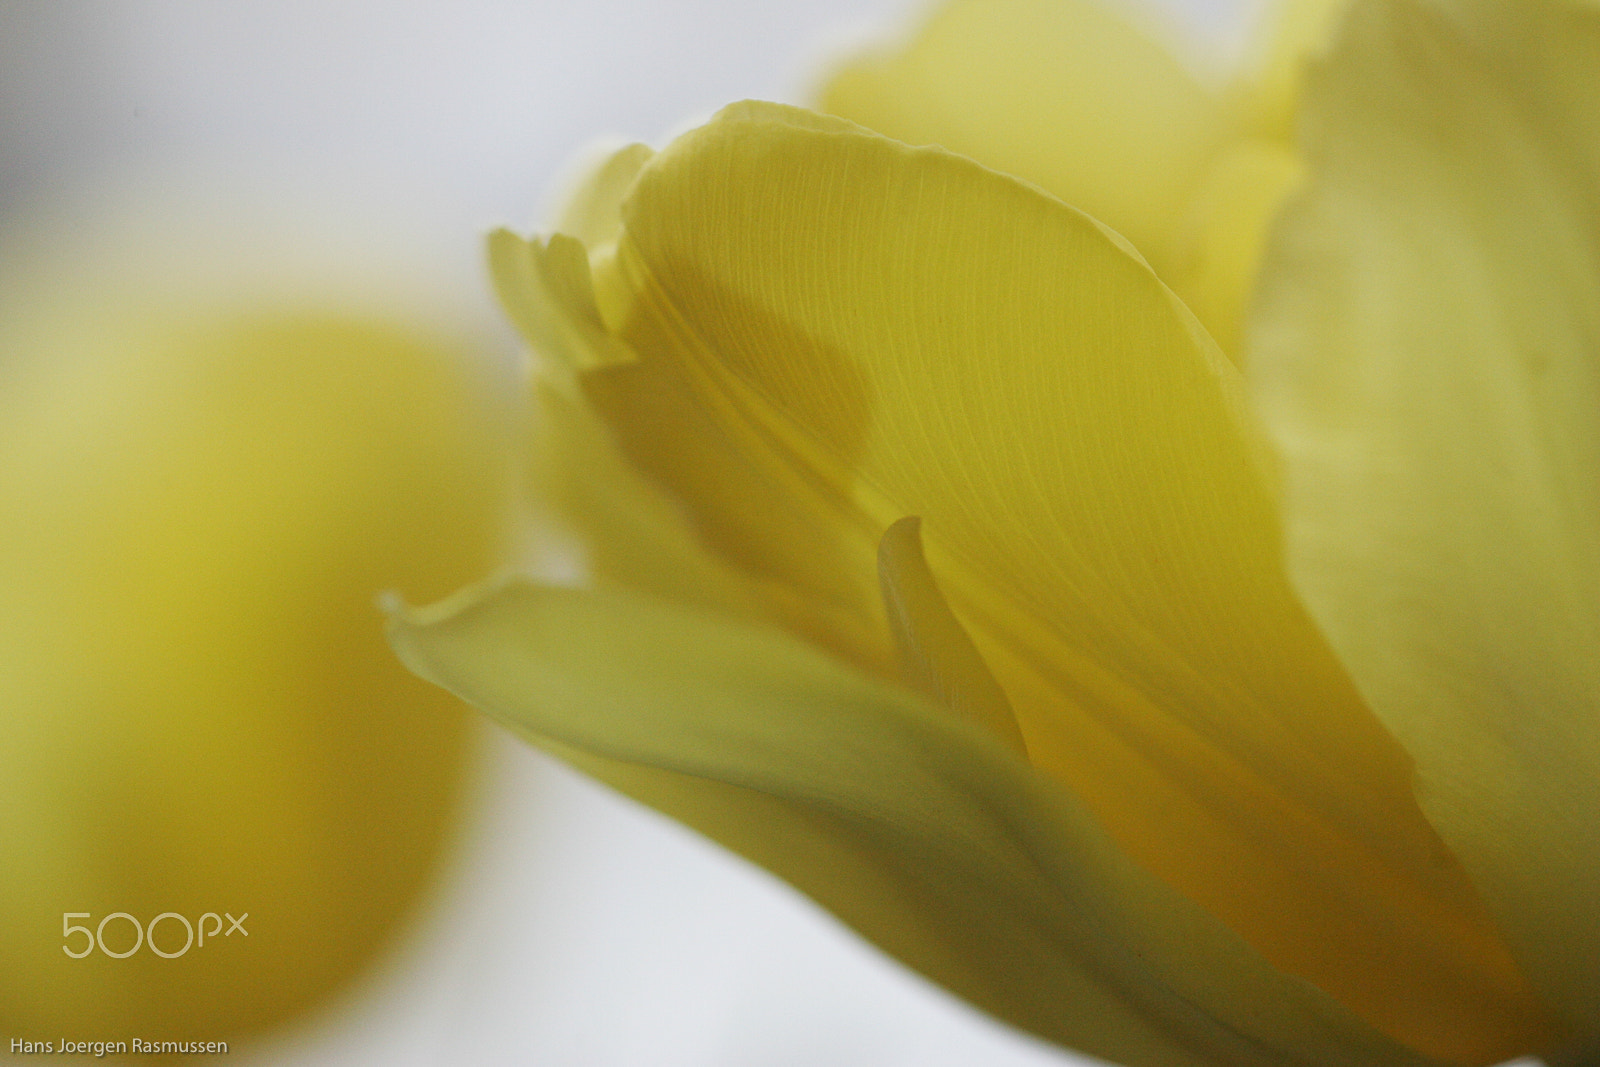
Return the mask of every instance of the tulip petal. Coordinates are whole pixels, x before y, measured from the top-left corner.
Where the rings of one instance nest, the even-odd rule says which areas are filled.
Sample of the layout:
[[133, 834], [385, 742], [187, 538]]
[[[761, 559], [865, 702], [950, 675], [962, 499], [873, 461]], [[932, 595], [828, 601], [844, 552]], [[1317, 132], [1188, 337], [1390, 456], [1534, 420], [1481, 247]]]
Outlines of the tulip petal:
[[542, 381], [536, 385], [536, 438], [529, 481], [536, 502], [555, 511], [550, 520], [582, 531], [588, 571], [654, 594], [742, 615], [760, 615], [747, 590], [748, 582], [709, 552], [699, 542], [674, 500], [629, 465], [596, 415], [557, 385]]
[[1036, 184], [1122, 233], [1153, 262], [1160, 259], [1168, 234], [1184, 210], [1191, 188], [1225, 127], [1224, 109], [1154, 36], [1099, 0], [953, 0], [940, 6], [908, 48], [859, 59], [840, 70], [821, 93], [821, 108], [910, 144], [936, 144]]
[[1246, 64], [1252, 69], [1251, 123], [1257, 133], [1288, 144], [1294, 138], [1305, 74], [1309, 64], [1329, 46], [1353, 0], [1278, 0], [1268, 5], [1256, 25]]
[[609, 154], [582, 179], [560, 213], [557, 223], [557, 231], [574, 237], [590, 248], [598, 248], [615, 240], [621, 228], [620, 205], [623, 196], [642, 167], [655, 155], [648, 146], [636, 143], [627, 145]]
[[1036, 184], [1124, 235], [1187, 303], [1225, 352], [1235, 355], [1244, 302], [1250, 294], [1265, 228], [1296, 173], [1288, 129], [1301, 66], [1347, 0], [1279, 0], [1261, 22], [1275, 32], [1258, 42], [1249, 80], [1213, 88], [1186, 68], [1155, 28], [1105, 0], [947, 0], [908, 46], [864, 56], [839, 70], [820, 93], [822, 109], [910, 144], [935, 144]]
[[1027, 749], [1007, 697], [943, 595], [926, 561], [921, 544], [919, 519], [910, 516], [891, 525], [879, 545], [879, 573], [888, 615], [909, 683], [959, 715], [981, 725], [1024, 756]]
[[1301, 178], [1302, 168], [1296, 155], [1279, 142], [1249, 137], [1220, 151], [1197, 185], [1188, 211], [1169, 244], [1164, 278], [1205, 325], [1221, 349], [1241, 365], [1240, 334], [1272, 222], [1285, 197]]
[[[675, 143], [641, 171], [621, 209], [625, 227], [612, 256], [595, 257], [595, 286], [607, 325], [639, 358], [584, 376], [584, 391], [631, 460], [680, 500], [705, 542], [728, 562], [870, 634], [889, 631], [872, 582], [876, 541], [902, 515], [921, 515], [928, 558], [953, 609], [1010, 698], [1032, 759], [1072, 787], [1138, 861], [1221, 917], [1277, 966], [1316, 982], [1384, 1029], [1437, 1056], [1485, 1061], [1541, 1047], [1541, 1014], [1465, 878], [1415, 805], [1407, 756], [1368, 711], [1286, 584], [1276, 514], [1235, 372], [1193, 318], [1119, 236], [1036, 189], [938, 149], [912, 149], [840, 120], [775, 105], [743, 104]], [[870, 671], [882, 657], [826, 624], [800, 631]]]
[[[740, 485], [735, 512], [743, 522], [737, 530], [700, 531], [679, 504], [640, 471], [583, 398], [580, 378], [595, 395], [633, 399], [627, 418], [639, 439], [673, 441], [678, 447], [644, 446], [659, 464], [671, 464], [672, 480], [705, 479], [704, 490], [714, 493], [741, 465], [680, 385], [651, 364], [642, 365], [629, 345], [603, 328], [585, 247], [566, 234], [528, 242], [502, 229], [489, 236], [490, 267], [504, 307], [541, 359], [534, 387], [535, 427], [529, 482], [535, 500], [556, 513], [543, 518], [582, 530], [591, 573], [661, 595], [788, 626], [864, 665], [882, 667], [891, 662], [886, 640], [849, 608], [874, 599], [873, 574], [860, 566], [855, 588], [836, 582], [796, 589], [776, 576], [829, 560], [811, 530], [816, 525], [770, 488], [746, 478]], [[616, 215], [592, 189], [577, 198], [590, 219]], [[747, 567], [740, 575], [711, 549], [719, 549]], [[864, 559], [871, 548], [864, 543], [855, 546]]]
[[586, 245], [571, 236], [558, 233], [545, 242], [526, 242], [504, 229], [490, 233], [488, 248], [491, 272], [501, 302], [516, 326], [537, 352], [552, 358], [571, 372], [610, 364], [632, 362], [633, 354], [606, 331], [596, 302]]
[[784, 634], [632, 594], [511, 584], [479, 597], [395, 617], [390, 640], [412, 669], [489, 711], [515, 731], [771, 867], [904, 960], [1000, 1016], [1047, 1037], [1129, 1065], [1421, 1065], [1421, 1060], [1366, 1029], [1312, 988], [1269, 967], [1212, 918], [1126, 860], [1081, 808], [986, 731], [845, 665]]
[[1312, 184], [1284, 222], [1267, 267], [1251, 373], [1285, 456], [1291, 560], [1296, 581], [1374, 708], [1416, 759], [1422, 807], [1464, 863], [1541, 992], [1591, 1035], [1600, 1034], [1600, 632], [1600, 81], [1600, 11], [1584, 3], [1392, 0], [1358, 5], [1339, 47], [1308, 86], [1306, 129]]

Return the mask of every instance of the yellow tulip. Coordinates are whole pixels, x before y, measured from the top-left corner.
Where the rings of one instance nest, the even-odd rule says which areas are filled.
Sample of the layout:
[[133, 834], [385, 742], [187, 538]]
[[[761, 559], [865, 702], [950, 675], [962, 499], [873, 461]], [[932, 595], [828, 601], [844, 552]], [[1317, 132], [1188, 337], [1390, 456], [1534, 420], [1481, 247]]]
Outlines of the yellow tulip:
[[[846, 67], [823, 98], [854, 121], [768, 104], [737, 104], [661, 152], [624, 150], [597, 171], [548, 239], [492, 238], [501, 301], [535, 348], [544, 440], [533, 461], [544, 498], [585, 538], [595, 582], [583, 591], [512, 581], [396, 617], [391, 638], [410, 665], [553, 752], [779, 873], [888, 951], [992, 1013], [1057, 1042], [1127, 1064], [1485, 1064], [1528, 1053], [1575, 1064], [1600, 1055], [1600, 310], [1600, 11], [1580, 0], [1365, 0], [1292, 9], [1283, 41], [1227, 91], [1211, 95], [1136, 30], [1083, 3], [957, 0], [904, 52]], [[1323, 26], [1333, 42], [1302, 83], [1297, 62]]]
[[255, 302], [248, 292], [214, 300], [145, 299], [151, 256], [127, 256], [128, 284], [29, 285], [11, 295], [0, 336], [0, 870], [0, 1032], [37, 1045], [80, 1040], [238, 1042], [328, 999], [387, 946], [437, 869], [464, 799], [474, 735], [459, 703], [403, 671], [385, 646], [376, 598], [386, 589], [435, 597], [489, 569], [503, 533], [502, 449], [485, 374], [459, 346], [366, 318]]

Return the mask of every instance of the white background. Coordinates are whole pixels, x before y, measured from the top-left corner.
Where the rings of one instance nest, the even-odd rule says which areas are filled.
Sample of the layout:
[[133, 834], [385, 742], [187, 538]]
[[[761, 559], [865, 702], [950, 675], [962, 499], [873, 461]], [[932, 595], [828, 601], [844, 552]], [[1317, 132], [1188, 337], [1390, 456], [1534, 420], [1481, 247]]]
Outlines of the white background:
[[[819, 64], [853, 38], [906, 22], [911, 0], [813, 0], [805, 5], [748, 0], [381, 2], [0, 2], [0, 234], [40, 229], [92, 244], [97, 228], [135, 208], [158, 228], [203, 232], [200, 245], [224, 247], [230, 226], [298, 263], [360, 260], [359, 248], [401, 258], [430, 284], [437, 305], [509, 358], [515, 345], [490, 304], [479, 266], [481, 232], [495, 223], [534, 229], [567, 161], [601, 135], [655, 141], [732, 100], [753, 96], [802, 102]], [[493, 737], [480, 801], [456, 862], [417, 932], [374, 977], [316, 1018], [231, 1062], [324, 1065], [525, 1064], [555, 1067], [1021, 1067], [1078, 1062], [996, 1025], [886, 961], [780, 884], [504, 738]], [[1184, 13], [1187, 32], [1229, 34], [1232, 3], [1192, 0]], [[256, 245], [235, 242], [232, 255], [248, 259]]]

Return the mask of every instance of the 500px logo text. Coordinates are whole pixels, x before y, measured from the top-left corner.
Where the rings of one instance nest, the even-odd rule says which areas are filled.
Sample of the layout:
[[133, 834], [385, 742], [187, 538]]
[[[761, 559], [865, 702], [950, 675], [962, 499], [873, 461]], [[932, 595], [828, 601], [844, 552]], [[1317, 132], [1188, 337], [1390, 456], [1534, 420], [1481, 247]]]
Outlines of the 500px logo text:
[[[248, 911], [237, 918], [228, 913], [205, 912], [195, 924], [181, 914], [169, 911], [157, 915], [144, 926], [128, 912], [116, 912], [104, 915], [92, 931], [88, 926], [73, 924], [74, 919], [93, 919], [92, 913], [63, 913], [63, 938], [67, 943], [77, 934], [83, 935], [82, 950], [75, 951], [71, 944], [64, 943], [61, 950], [71, 958], [84, 958], [99, 949], [102, 954], [114, 958], [127, 958], [146, 945], [156, 955], [169, 959], [181, 957], [193, 947], [204, 947], [208, 937], [215, 939], [220, 932], [224, 938], [237, 933], [250, 936], [243, 923], [249, 916]], [[107, 947], [106, 936], [107, 926], [120, 919], [112, 928], [114, 947]], [[157, 928], [163, 924], [162, 936], [170, 951], [156, 944]], [[184, 931], [181, 947], [173, 948], [179, 927]], [[122, 947], [131, 935], [131, 947]], [[224, 915], [230, 925], [223, 931]], [[131, 933], [121, 932], [131, 926]], [[213, 923], [207, 930], [207, 920]]]

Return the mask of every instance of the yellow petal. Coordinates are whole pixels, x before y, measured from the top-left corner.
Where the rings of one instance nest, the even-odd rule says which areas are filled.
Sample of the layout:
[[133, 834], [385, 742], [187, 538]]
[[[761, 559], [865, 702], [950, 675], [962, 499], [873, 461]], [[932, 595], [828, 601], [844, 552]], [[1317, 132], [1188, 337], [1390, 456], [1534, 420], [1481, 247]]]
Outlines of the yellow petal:
[[986, 1009], [1041, 1035], [1129, 1065], [1419, 1065], [1424, 1062], [1366, 1029], [1309, 987], [1272, 969], [1212, 918], [1126, 860], [1083, 810], [985, 731], [854, 670], [785, 635], [642, 597], [512, 584], [481, 598], [395, 618], [390, 639], [412, 669], [483, 707], [520, 734], [750, 855], [791, 880], [875, 941]]
[[1267, 241], [1268, 230], [1284, 200], [1300, 179], [1303, 169], [1296, 153], [1274, 140], [1244, 137], [1218, 153], [1196, 186], [1191, 203], [1167, 247], [1163, 278], [1205, 325], [1221, 349], [1241, 364], [1240, 334]]
[[1102, 0], [953, 0], [944, 4], [909, 46], [857, 59], [835, 74], [821, 93], [821, 108], [911, 144], [936, 144], [1038, 185], [1123, 234], [1187, 303], [1225, 352], [1236, 354], [1240, 323], [1269, 222], [1298, 171], [1288, 140], [1300, 71], [1307, 54], [1321, 45], [1348, 0], [1284, 0], [1270, 5], [1256, 54], [1235, 84], [1208, 88], [1146, 27]]
[[629, 144], [609, 154], [578, 182], [573, 193], [559, 215], [556, 228], [559, 232], [574, 237], [590, 248], [598, 248], [615, 240], [621, 228], [620, 205], [623, 196], [640, 170], [655, 153], [643, 144]]
[[1554, 1], [1433, 5], [1395, 0], [1359, 4], [1338, 50], [1308, 87], [1306, 124], [1311, 186], [1284, 222], [1268, 267], [1252, 362], [1257, 391], [1285, 455], [1291, 559], [1296, 580], [1377, 713], [1416, 757], [1421, 804], [1468, 869], [1540, 991], [1593, 1036], [1600, 1028], [1600, 666], [1600, 150], [1600, 16], [1591, 5]]
[[1156, 38], [1097, 0], [954, 0], [941, 6], [908, 48], [859, 59], [838, 72], [820, 95], [820, 108], [911, 144], [936, 144], [1038, 185], [1119, 231], [1147, 256], [1156, 256], [1187, 202], [1189, 188], [1224, 129], [1221, 106]]
[[[538, 517], [561, 533], [582, 530], [588, 572], [640, 589], [748, 617], [781, 623], [865, 664], [882, 667], [890, 661], [887, 641], [855, 610], [877, 592], [867, 573], [853, 587], [795, 586], [785, 575], [828, 563], [828, 556], [807, 532], [814, 525], [768, 488], [746, 483], [737, 495], [733, 514], [743, 522], [737, 530], [708, 531], [643, 472], [654, 472], [669, 482], [702, 478], [711, 492], [735, 478], [741, 460], [723, 447], [679, 385], [638, 362], [630, 346], [601, 326], [585, 248], [562, 234], [527, 242], [504, 230], [490, 235], [491, 271], [507, 311], [543, 360], [533, 388], [536, 412], [528, 481], [537, 505], [552, 512]], [[633, 433], [620, 443], [585, 401], [584, 388], [631, 426]], [[657, 448], [651, 442], [659, 435], [685, 443], [686, 448]], [[748, 568], [739, 575], [714, 549]], [[851, 574], [847, 567], [834, 567], [832, 574]]]
[[1027, 747], [1006, 696], [959, 620], [955, 617], [926, 562], [920, 539], [920, 519], [910, 517], [895, 522], [885, 533], [879, 547], [879, 573], [888, 615], [909, 683], [965, 718], [980, 724], [1025, 756]]
[[705, 543], [731, 565], [856, 628], [797, 628], [870, 671], [887, 660], [870, 635], [889, 631], [874, 583], [877, 539], [900, 516], [921, 515], [929, 562], [951, 607], [1008, 695], [1033, 759], [1073, 788], [1137, 860], [1224, 919], [1272, 962], [1317, 983], [1415, 1046], [1468, 1061], [1525, 1052], [1539, 1029], [1536, 1010], [1465, 880], [1415, 806], [1407, 757], [1364, 707], [1284, 581], [1275, 502], [1264, 487], [1235, 372], [1186, 310], [1117, 235], [1039, 191], [938, 149], [912, 149], [839, 120], [767, 104], [738, 105], [656, 157], [632, 184], [614, 256], [598, 257], [594, 283], [605, 323], [638, 358], [583, 375], [583, 390], [632, 462], [681, 502]]
[[1273, 0], [1259, 20], [1246, 64], [1250, 69], [1251, 91], [1249, 118], [1256, 134], [1288, 143], [1294, 138], [1305, 76], [1309, 65], [1327, 49], [1336, 36], [1342, 18], [1352, 5], [1352, 0]]
[[612, 338], [603, 325], [592, 283], [587, 249], [578, 239], [558, 233], [547, 241], [526, 242], [507, 231], [499, 229], [491, 234], [487, 245], [490, 267], [500, 301], [515, 325], [536, 351], [570, 371], [632, 361], [632, 352]]

